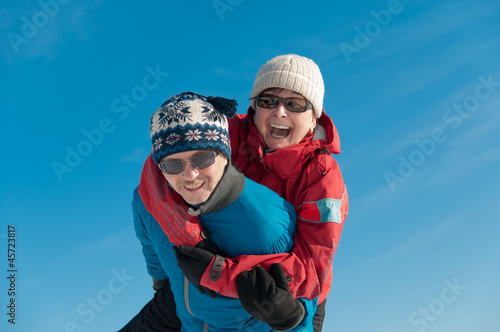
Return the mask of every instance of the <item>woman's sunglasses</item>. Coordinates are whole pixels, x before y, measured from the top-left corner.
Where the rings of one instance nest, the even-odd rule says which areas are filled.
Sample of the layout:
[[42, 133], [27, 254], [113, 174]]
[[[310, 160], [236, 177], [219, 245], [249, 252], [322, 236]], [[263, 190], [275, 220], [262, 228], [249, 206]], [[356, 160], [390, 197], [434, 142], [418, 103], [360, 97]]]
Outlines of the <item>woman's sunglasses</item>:
[[273, 95], [263, 94], [256, 97], [256, 102], [257, 106], [268, 109], [272, 109], [277, 107], [281, 102], [287, 110], [298, 113], [307, 111], [307, 110], [312, 108], [312, 104], [307, 101], [307, 100], [299, 98], [281, 98]]
[[220, 152], [218, 151], [210, 151], [194, 156], [186, 161], [176, 159], [163, 161], [159, 163], [159, 167], [161, 171], [167, 174], [179, 174], [183, 172], [185, 168], [185, 164], [188, 163], [195, 169], [197, 170], [206, 168], [214, 164], [216, 157]]

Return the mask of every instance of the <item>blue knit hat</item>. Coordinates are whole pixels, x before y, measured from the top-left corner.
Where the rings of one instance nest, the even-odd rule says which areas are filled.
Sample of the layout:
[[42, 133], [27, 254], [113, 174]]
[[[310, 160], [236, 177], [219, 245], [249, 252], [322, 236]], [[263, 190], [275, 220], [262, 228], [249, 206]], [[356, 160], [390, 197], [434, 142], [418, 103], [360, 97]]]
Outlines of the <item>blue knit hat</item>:
[[158, 164], [162, 158], [176, 153], [195, 150], [217, 150], [224, 154], [230, 161], [231, 153], [229, 139], [227, 116], [231, 117], [236, 113], [237, 100], [231, 100], [220, 97], [207, 97], [191, 92], [182, 92], [166, 100], [152, 115], [150, 121], [150, 131], [153, 148], [153, 161]]

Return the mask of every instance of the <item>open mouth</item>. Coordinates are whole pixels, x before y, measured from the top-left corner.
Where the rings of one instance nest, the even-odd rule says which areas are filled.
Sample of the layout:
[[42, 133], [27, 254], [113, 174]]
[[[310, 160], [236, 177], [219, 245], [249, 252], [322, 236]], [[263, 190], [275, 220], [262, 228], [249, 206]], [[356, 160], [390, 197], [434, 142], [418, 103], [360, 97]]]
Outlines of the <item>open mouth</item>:
[[270, 125], [271, 129], [270, 130], [271, 137], [272, 136], [276, 138], [284, 138], [288, 136], [290, 132], [290, 127], [285, 125], [271, 124]]
[[204, 181], [198, 181], [194, 182], [188, 183], [183, 184], [184, 187], [189, 190], [193, 190], [193, 191], [198, 189], [206, 182]]

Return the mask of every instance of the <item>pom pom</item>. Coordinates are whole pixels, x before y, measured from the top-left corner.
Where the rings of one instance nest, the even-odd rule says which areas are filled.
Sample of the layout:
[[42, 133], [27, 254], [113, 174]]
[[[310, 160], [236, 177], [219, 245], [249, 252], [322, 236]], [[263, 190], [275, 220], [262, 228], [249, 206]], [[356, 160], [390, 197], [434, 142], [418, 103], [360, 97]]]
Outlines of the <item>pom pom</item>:
[[206, 98], [208, 103], [212, 104], [215, 109], [224, 115], [228, 117], [232, 117], [236, 112], [237, 101], [233, 99], [228, 99], [220, 97], [214, 97], [210, 96]]

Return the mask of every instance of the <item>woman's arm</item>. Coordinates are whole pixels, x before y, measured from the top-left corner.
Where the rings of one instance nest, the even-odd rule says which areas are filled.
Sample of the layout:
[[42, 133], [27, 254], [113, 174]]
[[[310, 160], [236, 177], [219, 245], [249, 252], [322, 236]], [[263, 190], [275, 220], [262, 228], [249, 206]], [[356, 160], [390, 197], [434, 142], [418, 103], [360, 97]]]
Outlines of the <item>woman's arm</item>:
[[290, 290], [295, 297], [310, 299], [320, 296], [319, 303], [323, 300], [329, 290], [331, 279], [332, 260], [338, 244], [348, 209], [348, 199], [347, 192], [338, 167], [334, 167], [325, 175], [312, 182], [300, 197], [301, 204], [296, 207], [298, 220], [296, 232], [294, 236], [294, 246], [290, 254], [259, 255], [244, 255], [233, 258], [226, 258], [220, 277], [217, 281], [211, 280], [209, 275], [211, 267], [211, 263], [201, 278], [201, 285], [209, 288], [226, 296], [237, 297], [235, 281], [239, 274], [256, 266], [262, 266], [267, 271], [273, 263], [280, 263], [287, 276], [291, 278], [289, 284]]

